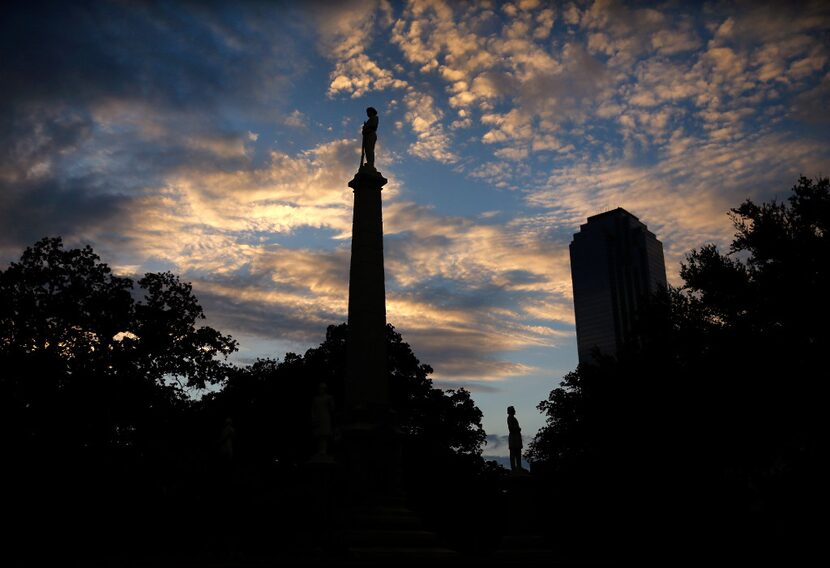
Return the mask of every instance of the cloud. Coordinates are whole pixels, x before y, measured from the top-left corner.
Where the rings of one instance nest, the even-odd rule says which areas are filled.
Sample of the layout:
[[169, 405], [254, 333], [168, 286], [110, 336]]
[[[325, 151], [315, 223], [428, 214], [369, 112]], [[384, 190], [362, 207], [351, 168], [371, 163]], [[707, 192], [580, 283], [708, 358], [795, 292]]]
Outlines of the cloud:
[[[422, 360], [434, 366], [436, 378], [448, 384], [481, 385], [535, 372], [535, 368], [511, 360], [509, 354], [529, 347], [555, 345], [571, 334], [570, 302], [563, 280], [569, 280], [566, 257], [533, 245], [534, 238], [524, 227], [511, 230], [498, 226], [477, 226], [467, 219], [436, 216], [428, 210], [392, 199], [386, 204], [386, 230], [387, 320], [398, 328]], [[346, 319], [349, 252], [345, 244], [329, 252], [265, 245], [236, 246], [199, 236], [195, 243], [181, 243], [181, 251], [162, 251], [167, 258], [179, 258], [185, 273], [194, 276], [194, 287], [210, 309], [210, 317], [232, 331], [299, 342], [317, 337], [320, 328]], [[517, 254], [517, 242], [524, 242], [527, 252]], [[562, 322], [564, 329], [553, 329], [549, 324]]]
[[820, 125], [826, 125], [830, 120], [830, 72], [824, 76], [824, 77], [819, 85], [809, 90], [800, 93], [793, 101], [792, 109], [793, 116], [806, 123], [812, 123]]
[[536, 346], [555, 346], [572, 333], [569, 263], [563, 237], [548, 236], [546, 227], [514, 220], [506, 224], [438, 215], [428, 208], [407, 202], [392, 202], [385, 207], [385, 242], [389, 320], [399, 328], [417, 351], [435, 366], [437, 377], [447, 381], [491, 381], [536, 372], [532, 367], [510, 361], [510, 353]]
[[210, 253], [204, 256], [198, 252], [214, 248], [218, 251], [246, 248], [233, 245], [241, 239], [256, 241], [257, 236], [289, 234], [303, 227], [328, 230], [342, 238], [351, 234], [351, 191], [345, 184], [352, 172], [357, 144], [354, 140], [334, 140], [293, 156], [279, 151], [272, 151], [268, 160], [260, 167], [247, 166], [237, 170], [195, 170], [185, 166], [168, 176], [161, 186], [147, 189], [124, 232], [133, 242], [132, 248], [146, 257], [164, 258], [179, 269], [218, 272], [232, 272], [238, 269], [242, 259], [232, 260], [224, 253], [216, 261]]
[[797, 141], [780, 134], [763, 134], [736, 141], [712, 141], [679, 135], [673, 137], [663, 158], [652, 165], [638, 165], [622, 160], [590, 165], [584, 164], [559, 169], [550, 176], [546, 187], [528, 193], [527, 198], [534, 205], [547, 208], [547, 220], [553, 226], [570, 226], [575, 229], [590, 215], [620, 206], [641, 218], [664, 244], [669, 278], [676, 284], [678, 264], [689, 250], [706, 242], [727, 243], [733, 232], [726, 212], [747, 198], [758, 199], [782, 191], [804, 172], [826, 171], [830, 163], [830, 153], [818, 154], [810, 141]]
[[[459, 119], [452, 124], [456, 128], [467, 128], [475, 123], [468, 113], [481, 111], [480, 122], [491, 127], [482, 137], [483, 142], [498, 144], [530, 139], [537, 133], [550, 135], [561, 121], [581, 121], [596, 100], [602, 100], [606, 81], [603, 69], [579, 44], [569, 43], [551, 51], [547, 40], [555, 19], [555, 11], [532, 3], [521, 8], [505, 5], [509, 19], [502, 21], [485, 5], [451, 6], [444, 2], [410, 2], [395, 24], [392, 37], [406, 59], [417, 66], [420, 72], [435, 75], [445, 80], [449, 106], [459, 109]], [[501, 153], [507, 159], [516, 159], [516, 148]]]
[[[192, 280], [199, 297], [204, 297], [212, 321], [247, 336], [277, 336], [297, 343], [316, 336], [314, 331], [345, 319], [348, 275], [348, 250], [346, 242], [329, 251], [270, 245], [271, 236], [306, 226], [331, 229], [333, 238], [350, 235], [350, 192], [342, 188], [352, 156], [353, 141], [333, 141], [294, 156], [276, 155], [261, 168], [230, 172], [181, 172], [138, 205], [131, 225], [123, 230], [134, 254], [144, 259], [161, 259]], [[530, 347], [555, 345], [572, 334], [567, 250], [539, 234], [541, 227], [523, 223], [497, 224], [491, 218], [478, 222], [467, 218], [440, 216], [428, 208], [397, 200], [394, 190], [387, 198], [384, 212], [388, 320], [398, 327], [422, 359], [435, 367], [438, 380], [481, 384], [537, 371], [533, 367], [511, 360], [510, 354]]]
[[273, 33], [283, 21], [279, 10], [241, 11], [231, 14], [208, 7], [180, 6], [175, 9], [101, 2], [87, 7], [50, 3], [31, 6], [12, 5], [3, 18], [0, 44], [6, 56], [0, 64], [4, 86], [0, 94], [0, 196], [5, 222], [1, 237], [5, 250], [14, 250], [48, 234], [62, 234], [68, 243], [91, 242], [105, 245], [139, 206], [185, 164], [192, 169], [240, 168], [251, 160], [249, 129], [242, 121], [279, 116], [283, 89], [302, 64], [289, 35]]
[[[451, 141], [442, 124], [443, 113], [432, 96], [416, 89], [405, 80], [397, 77], [393, 72], [380, 66], [366, 52], [371, 44], [376, 26], [383, 28], [392, 23], [391, 8], [387, 3], [356, 2], [340, 4], [336, 9], [328, 9], [318, 14], [319, 28], [325, 51], [335, 63], [328, 92], [330, 97], [340, 94], [347, 94], [352, 98], [359, 98], [372, 91], [381, 91], [389, 89], [406, 89], [403, 101], [406, 112], [405, 117], [416, 139], [409, 147], [409, 153], [421, 159], [430, 159], [452, 163], [459, 159], [450, 149]], [[412, 56], [422, 62], [428, 50]], [[397, 23], [392, 31], [393, 39], [401, 33]], [[433, 63], [425, 62], [425, 68], [429, 68]]]
[[[323, 141], [301, 151], [272, 150], [258, 153], [253, 143], [264, 139], [260, 128], [230, 128], [222, 122], [222, 110], [207, 103], [184, 109], [163, 97], [156, 101], [108, 93], [103, 85], [86, 100], [69, 100], [47, 115], [46, 106], [12, 118], [18, 131], [38, 125], [8, 149], [0, 174], [16, 191], [3, 194], [10, 211], [28, 210], [43, 217], [26, 235], [3, 234], [13, 242], [31, 242], [47, 226], [65, 234], [68, 242], [92, 241], [105, 259], [132, 270], [172, 269], [192, 282], [214, 325], [245, 337], [276, 337], [296, 343], [318, 340], [320, 328], [346, 319], [345, 289], [348, 281], [348, 238], [351, 226], [351, 192], [345, 185], [356, 163], [356, 140], [342, 139]], [[390, 318], [443, 380], [481, 384], [534, 371], [529, 366], [509, 360], [506, 354], [531, 346], [554, 344], [565, 332], [554, 332], [542, 325], [528, 324], [510, 305], [514, 296], [542, 319], [539, 302], [556, 303], [558, 287], [546, 288], [549, 257], [538, 252], [511, 256], [505, 229], [482, 227], [462, 218], [447, 219], [409, 203], [397, 203], [395, 173], [387, 173], [391, 183], [385, 188]], [[424, 159], [456, 160], [442, 123], [443, 113], [432, 96], [408, 87], [404, 97], [405, 119], [417, 136], [410, 152]], [[275, 244], [303, 229], [326, 232], [328, 243], [321, 249]], [[305, 123], [300, 110], [263, 114], [295, 128]], [[453, 251], [451, 262], [441, 262], [441, 250], [433, 247], [444, 240]], [[440, 281], [464, 288], [463, 294], [447, 294]], [[31, 188], [41, 182], [48, 196]], [[421, 267], [421, 276], [409, 266]]]
[[[274, 150], [260, 166], [243, 159], [220, 168], [190, 167], [187, 162], [158, 174], [161, 179], [131, 197], [129, 211], [119, 211], [120, 239], [129, 243], [116, 260], [119, 264], [149, 265], [175, 270], [191, 281], [216, 325], [247, 336], [269, 335], [296, 342], [312, 339], [320, 328], [346, 319], [345, 288], [348, 281], [348, 250], [345, 242], [328, 251], [271, 245], [276, 235], [288, 235], [303, 228], [328, 231], [333, 242], [351, 235], [351, 192], [344, 183], [354, 171], [355, 140], [332, 140], [292, 155]], [[395, 175], [390, 175], [385, 214], [389, 316], [424, 359], [436, 367], [436, 377], [451, 381], [494, 381], [535, 371], [529, 366], [508, 360], [505, 354], [532, 346], [555, 344], [570, 333], [524, 321], [531, 312], [534, 320], [545, 320], [544, 307], [568, 300], [556, 279], [568, 278], [563, 256], [552, 255], [529, 234], [490, 223], [480, 224], [462, 217], [446, 218], [413, 203], [396, 201]], [[567, 318], [564, 306], [549, 319]], [[223, 154], [222, 148], [209, 148], [209, 152]]]
[[344, 247], [331, 251], [320, 251], [273, 246], [249, 247], [244, 257], [244, 261], [234, 272], [205, 275], [193, 281], [193, 285], [213, 324], [221, 329], [247, 335], [307, 345], [319, 339], [321, 332], [329, 325], [345, 321], [347, 309], [348, 265], [348, 249]]
[[[279, 10], [261, 10], [256, 13], [242, 12], [232, 18], [222, 11], [204, 7], [138, 7], [113, 3], [97, 3], [81, 9], [69, 4], [46, 3], [35, 6], [12, 5], [4, 18], [2, 41], [3, 52], [16, 54], [4, 63], [4, 88], [0, 94], [3, 109], [13, 105], [39, 105], [40, 101], [89, 102], [112, 98], [176, 107], [182, 110], [215, 106], [228, 97], [242, 98], [253, 104], [269, 100], [298, 61], [289, 36], [272, 33], [281, 26], [282, 16]], [[96, 41], [95, 38], [110, 38], [114, 41]], [[180, 32], [184, 29], [190, 31], [185, 38]]]
[[[509, 455], [509, 436], [507, 435], [488, 434], [486, 438], [485, 454], [485, 458], [490, 457], [505, 456]], [[529, 441], [528, 435], [522, 435], [525, 447]], [[502, 465], [509, 468], [509, 464], [503, 463]]]
[[[772, 106], [783, 88], [802, 88], [816, 84], [816, 75], [826, 68], [828, 55], [820, 30], [826, 29], [830, 16], [820, 2], [808, 2], [796, 7], [773, 8], [769, 5], [716, 3], [703, 12], [670, 5], [648, 7], [607, 0], [564, 6], [560, 15], [540, 4], [504, 4], [498, 11], [485, 4], [455, 4], [434, 0], [409, 2], [394, 24], [392, 40], [421, 76], [444, 81], [447, 104], [460, 113], [451, 125], [453, 129], [485, 128], [480, 141], [496, 146], [493, 156], [504, 160], [532, 162], [538, 153], [554, 151], [579, 159], [647, 156], [670, 143], [671, 133], [682, 123], [691, 131], [701, 126], [712, 140], [739, 140], [764, 106]], [[547, 41], [557, 17], [573, 32]], [[474, 176], [488, 165], [464, 163], [463, 170]], [[496, 177], [493, 183], [499, 187], [511, 185]], [[786, 106], [775, 111], [782, 119]], [[799, 99], [801, 107], [807, 104], [805, 96]], [[426, 148], [418, 147], [421, 154], [431, 153]], [[432, 94], [433, 106], [441, 106]]]
[[22, 249], [45, 236], [70, 235], [70, 242], [94, 242], [106, 235], [117, 231], [124, 216], [128, 214], [132, 206], [131, 198], [97, 193], [89, 189], [84, 179], [60, 181], [53, 180], [15, 185], [14, 189], [0, 192], [0, 247], [0, 254], [5, 260], [17, 257]]
[[[566, 256], [552, 254], [543, 246], [535, 245], [525, 226], [512, 231], [500, 226], [478, 226], [468, 219], [440, 217], [413, 204], [391, 200], [386, 204], [387, 316], [424, 361], [434, 365], [437, 379], [454, 384], [481, 384], [536, 372], [531, 366], [509, 360], [509, 353], [533, 346], [553, 346], [571, 334], [569, 301], [563, 280], [569, 280]], [[326, 325], [345, 320], [349, 253], [345, 244], [330, 251], [298, 249], [262, 244], [239, 245], [238, 235], [212, 231], [204, 226], [188, 228], [196, 237], [191, 241], [180, 237], [172, 248], [147, 250], [144, 254], [174, 260], [181, 271], [193, 278], [195, 290], [204, 301], [212, 320], [232, 331], [299, 342], [315, 338]], [[565, 328], [559, 331], [543, 323], [529, 324], [528, 320], [564, 323]], [[157, 223], [138, 229], [143, 234], [157, 234]], [[170, 218], [160, 224], [169, 227], [170, 235], [184, 233], [182, 228], [168, 225]], [[152, 244], [169, 243], [171, 236], [159, 234]]]
[[296, 128], [303, 128], [307, 126], [307, 119], [306, 115], [296, 108], [295, 110], [288, 114], [285, 118], [283, 122], [287, 125]]
[[[69, 245], [91, 242], [106, 261], [133, 271], [173, 269], [191, 281], [216, 326], [248, 338], [276, 338], [296, 346], [318, 341], [324, 326], [345, 320], [352, 194], [344, 183], [354, 174], [359, 148], [353, 123], [340, 123], [337, 114], [363, 96], [386, 98], [389, 124], [400, 125], [382, 141], [392, 157], [384, 197], [388, 316], [443, 383], [493, 391], [508, 378], [540, 373], [522, 357], [529, 350], [547, 350], [573, 338], [573, 317], [567, 244], [586, 216], [621, 205], [639, 216], [665, 242], [670, 278], [677, 283], [677, 263], [689, 249], [706, 241], [725, 242], [732, 232], [725, 211], [747, 197], [764, 200], [783, 191], [800, 174], [827, 172], [826, 113], [828, 70], [826, 3], [806, 2], [798, 5], [711, 3], [704, 9], [673, 3], [649, 7], [602, 0], [552, 5], [531, 0], [502, 4], [414, 0], [398, 6], [380, 1], [365, 2], [244, 5], [233, 11], [194, 5], [97, 4], [86, 6], [13, 7], [3, 22], [0, 105], [0, 252], [8, 259], [43, 235], [62, 233]], [[468, 176], [463, 182], [511, 190], [494, 197], [486, 186], [467, 216], [405, 200], [404, 184], [423, 181], [422, 160], [432, 161], [427, 171]]]
[[405, 116], [417, 138], [415, 142], [409, 146], [409, 151], [412, 155], [424, 159], [432, 159], [448, 163], [456, 162], [459, 158], [450, 148], [451, 144], [449, 135], [445, 131], [440, 121], [443, 117], [443, 112], [435, 106], [433, 97], [429, 95], [418, 92], [410, 88], [404, 98], [404, 104], [407, 110]]
[[406, 86], [406, 82], [395, 78], [391, 72], [380, 67], [364, 53], [359, 53], [349, 56], [345, 61], [338, 61], [332, 74], [332, 80], [328, 92], [332, 96], [342, 92], [348, 94], [353, 98], [358, 98], [373, 90], [384, 90], [388, 88], [402, 88]]
[[330, 74], [329, 96], [333, 97], [339, 94], [346, 94], [353, 98], [361, 97], [371, 91], [405, 87], [407, 82], [394, 76], [393, 72], [379, 65], [366, 52], [372, 41], [374, 29], [378, 26], [384, 27], [378, 9], [384, 5], [375, 1], [354, 1], [348, 2], [329, 3], [313, 8], [321, 41], [321, 50], [336, 63]]

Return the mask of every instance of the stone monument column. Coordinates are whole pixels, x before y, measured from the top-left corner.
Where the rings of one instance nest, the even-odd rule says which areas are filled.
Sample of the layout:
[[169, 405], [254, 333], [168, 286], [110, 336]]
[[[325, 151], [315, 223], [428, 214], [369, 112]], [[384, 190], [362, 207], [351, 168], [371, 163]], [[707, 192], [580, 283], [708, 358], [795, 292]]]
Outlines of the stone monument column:
[[349, 495], [353, 506], [372, 508], [400, 496], [401, 445], [396, 422], [390, 405], [387, 367], [385, 290], [383, 253], [382, 188], [388, 182], [374, 166], [378, 121], [377, 110], [370, 106], [366, 110], [368, 118], [364, 123], [361, 160], [358, 172], [348, 184], [354, 191], [353, 225], [349, 289], [345, 410], [344, 445], [348, 474]]
[[386, 365], [386, 322], [381, 189], [388, 182], [379, 172], [363, 165], [348, 185], [354, 190], [354, 207], [349, 289], [347, 354], [346, 410], [350, 422], [375, 422], [388, 407], [388, 381]]
[[374, 565], [388, 564], [391, 560], [411, 560], [414, 556], [424, 563], [454, 558], [453, 552], [436, 546], [437, 536], [420, 529], [420, 519], [405, 507], [401, 484], [402, 440], [390, 402], [390, 387], [387, 367], [385, 290], [383, 256], [382, 188], [388, 182], [374, 166], [378, 112], [370, 106], [367, 110], [368, 119], [363, 126], [363, 144], [360, 168], [348, 185], [354, 190], [354, 206], [349, 288], [347, 351], [345, 391], [345, 423], [343, 429], [343, 457], [346, 469], [347, 501], [345, 541], [349, 546], [349, 559]]
[[362, 165], [348, 185], [354, 190], [353, 230], [350, 271], [347, 349], [347, 372], [345, 388], [346, 415], [345, 438], [349, 486], [352, 502], [371, 507], [395, 492], [398, 447], [389, 405], [389, 390], [386, 360], [386, 321], [381, 190], [388, 181], [370, 165]]

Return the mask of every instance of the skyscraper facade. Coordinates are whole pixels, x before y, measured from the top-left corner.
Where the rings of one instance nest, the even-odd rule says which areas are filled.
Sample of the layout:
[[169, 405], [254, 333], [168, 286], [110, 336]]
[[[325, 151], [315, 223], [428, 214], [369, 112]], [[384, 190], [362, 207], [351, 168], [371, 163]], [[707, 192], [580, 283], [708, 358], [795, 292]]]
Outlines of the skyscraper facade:
[[588, 218], [570, 244], [570, 254], [579, 361], [587, 362], [592, 360], [595, 347], [604, 354], [615, 355], [623, 344], [636, 340], [636, 319], [648, 295], [667, 285], [662, 244], [639, 219], [620, 207]]

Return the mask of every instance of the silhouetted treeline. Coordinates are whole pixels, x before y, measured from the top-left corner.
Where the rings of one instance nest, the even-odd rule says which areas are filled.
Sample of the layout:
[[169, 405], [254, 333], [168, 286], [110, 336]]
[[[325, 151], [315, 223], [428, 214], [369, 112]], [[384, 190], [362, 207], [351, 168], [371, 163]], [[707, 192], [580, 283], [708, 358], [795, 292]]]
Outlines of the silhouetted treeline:
[[643, 342], [626, 347], [616, 358], [600, 357], [597, 364], [581, 365], [538, 406], [548, 420], [528, 451], [535, 470], [550, 476], [551, 527], [576, 548], [596, 556], [644, 558], [669, 552], [672, 558], [701, 558], [725, 551], [734, 558], [770, 559], [805, 556], [823, 541], [822, 524], [814, 522], [826, 509], [827, 360], [830, 276], [830, 182], [800, 178], [787, 201], [756, 204], [749, 200], [730, 212], [737, 233], [726, 254], [711, 244], [690, 252], [680, 272], [685, 284], [654, 297], [640, 323]]
[[[389, 374], [391, 403], [403, 438], [403, 463], [404, 485], [411, 505], [427, 517], [432, 526], [456, 546], [476, 548], [487, 531], [480, 523], [483, 518], [496, 516], [497, 510], [487, 498], [497, 499], [497, 479], [501, 472], [483, 461], [481, 454], [486, 435], [481, 425], [482, 414], [464, 389], [441, 390], [433, 387], [430, 379], [431, 367], [421, 364], [401, 335], [387, 325], [387, 369]], [[315, 450], [311, 434], [310, 402], [319, 383], [324, 381], [335, 400], [336, 424], [343, 425], [347, 325], [328, 326], [324, 343], [302, 355], [287, 353], [283, 361], [259, 360], [247, 367], [236, 369], [221, 392], [205, 395], [203, 408], [217, 420], [229, 416], [236, 428], [237, 460], [254, 469], [268, 466], [297, 475]], [[332, 452], [343, 464], [342, 448], [336, 427]], [[497, 520], [493, 517], [491, 526], [497, 530]]]
[[[60, 238], [47, 238], [26, 249], [19, 260], [0, 272], [0, 419], [5, 437], [3, 469], [8, 482], [4, 511], [12, 523], [10, 546], [0, 552], [0, 559], [11, 557], [19, 564], [40, 564], [46, 555], [95, 563], [103, 558], [120, 565], [139, 559], [251, 559], [307, 553], [309, 524], [302, 525], [310, 496], [304, 466], [314, 449], [310, 421], [311, 400], [319, 382], [326, 382], [340, 412], [343, 408], [346, 324], [328, 327], [325, 342], [301, 355], [288, 353], [283, 361], [260, 360], [247, 367], [232, 366], [225, 358], [237, 348], [234, 339], [198, 322], [205, 316], [189, 285], [170, 273], [147, 274], [136, 282], [115, 276], [90, 248], [64, 250]], [[392, 404], [403, 434], [406, 489], [412, 503], [457, 546], [475, 546], [484, 534], [475, 523], [494, 508], [480, 497], [495, 492], [496, 472], [480, 456], [485, 434], [481, 426], [481, 413], [465, 390], [433, 389], [428, 365], [421, 364], [398, 333], [389, 325], [387, 336]], [[199, 399], [188, 393], [212, 385]], [[341, 449], [336, 438], [332, 447], [335, 457]]]
[[[261, 359], [247, 367], [233, 369], [222, 391], [205, 395], [202, 404], [218, 416], [230, 416], [239, 427], [240, 456], [248, 458], [258, 454], [268, 460], [276, 459], [288, 463], [299, 463], [309, 458], [315, 449], [311, 441], [310, 402], [320, 382], [326, 383], [339, 411], [343, 411], [347, 325], [328, 326], [325, 341], [318, 347], [307, 350], [303, 356], [288, 352], [283, 361]], [[387, 325], [388, 365], [392, 403], [408, 444], [416, 446], [423, 440], [429, 440], [430, 450], [452, 456], [479, 455], [486, 436], [481, 426], [481, 412], [473, 403], [467, 390], [443, 390], [434, 388], [428, 376], [433, 369], [419, 362], [408, 345], [391, 325]]]
[[196, 325], [204, 315], [189, 286], [170, 273], [148, 274], [137, 282], [115, 276], [90, 248], [65, 250], [60, 239], [44, 239], [24, 251], [19, 261], [0, 272], [0, 422], [4, 436], [4, 472], [9, 498], [4, 508], [12, 523], [10, 545], [2, 553], [20, 552], [22, 559], [37, 565], [39, 555], [54, 553], [69, 558], [135, 554], [139, 550], [176, 542], [171, 534], [143, 542], [150, 533], [142, 517], [165, 517], [169, 522], [183, 521], [190, 506], [181, 503], [191, 489], [205, 486], [209, 475], [196, 458], [203, 433], [198, 431], [194, 403], [187, 398], [186, 389], [222, 382], [231, 368], [223, 359], [235, 349], [235, 341], [211, 328]]

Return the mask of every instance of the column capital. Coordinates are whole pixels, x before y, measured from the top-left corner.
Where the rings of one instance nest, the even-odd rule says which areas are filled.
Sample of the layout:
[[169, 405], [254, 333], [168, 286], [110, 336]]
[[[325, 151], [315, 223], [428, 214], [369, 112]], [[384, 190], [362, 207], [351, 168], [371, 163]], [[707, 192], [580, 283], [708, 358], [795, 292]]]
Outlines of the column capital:
[[382, 189], [383, 187], [388, 181], [378, 170], [367, 165], [362, 165], [348, 185], [350, 187], [354, 190], [366, 188], [373, 188]]

